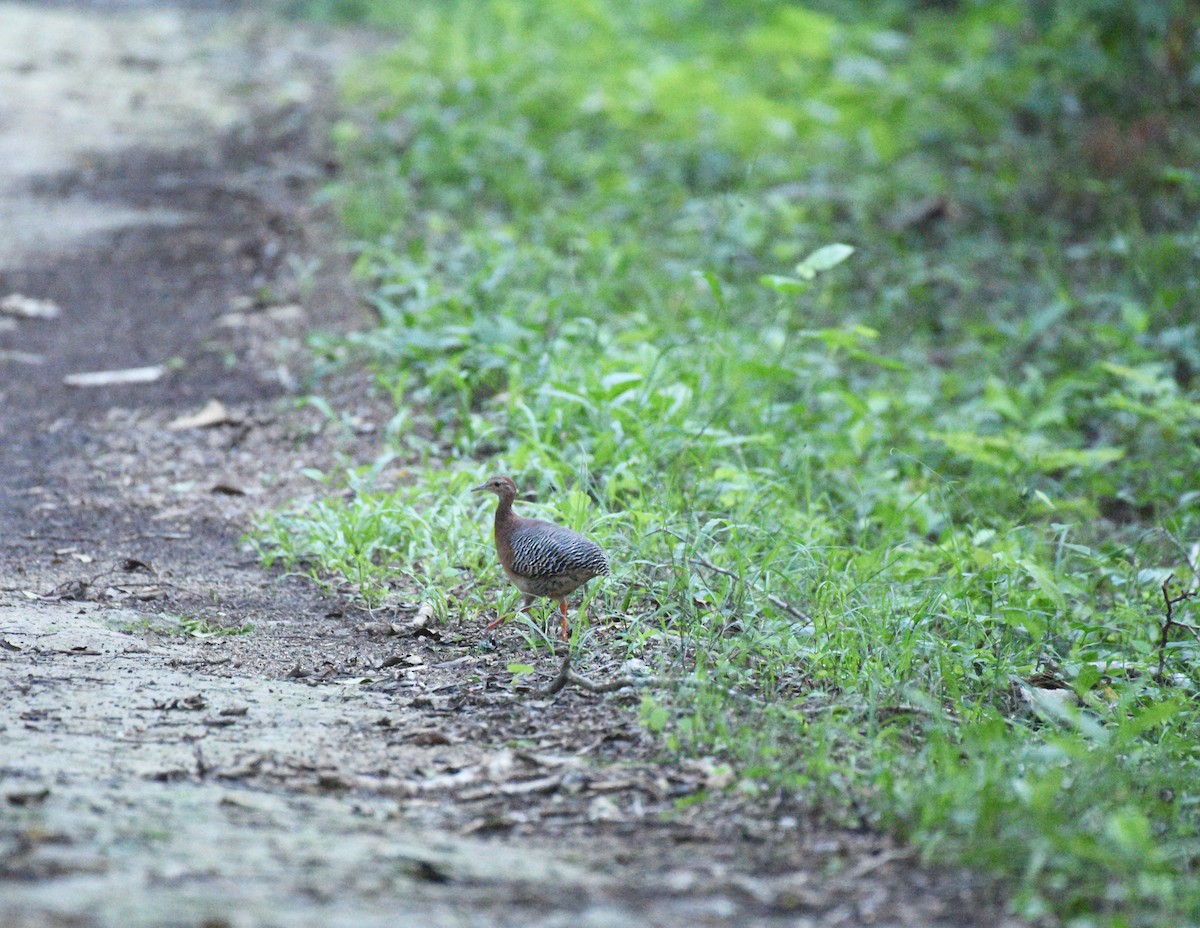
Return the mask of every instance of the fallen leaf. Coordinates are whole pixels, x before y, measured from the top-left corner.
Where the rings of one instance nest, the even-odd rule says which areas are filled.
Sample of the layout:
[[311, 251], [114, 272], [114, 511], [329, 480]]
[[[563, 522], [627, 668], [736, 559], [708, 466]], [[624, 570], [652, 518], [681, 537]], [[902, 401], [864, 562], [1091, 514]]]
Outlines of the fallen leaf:
[[42, 355], [13, 350], [4, 350], [0, 352], [0, 361], [13, 361], [11, 362], [31, 365], [39, 365], [45, 363], [46, 358]]
[[64, 583], [42, 598], [47, 601], [80, 600], [87, 599], [91, 588], [90, 582], [82, 579], [75, 579]]
[[1031, 674], [1027, 681], [1032, 686], [1041, 689], [1051, 690], [1066, 689], [1071, 689], [1070, 684], [1059, 674], [1051, 670], [1040, 670]]
[[717, 762], [711, 758], [702, 757], [684, 761], [684, 768], [700, 773], [704, 778], [704, 784], [707, 788], [717, 790], [723, 789], [730, 785], [735, 779], [733, 770], [729, 765]]
[[[379, 622], [365, 623], [360, 629], [369, 634], [388, 636], [405, 634], [407, 630], [406, 627], [397, 623]], [[330, 616], [333, 617], [341, 617], [339, 616]]]
[[50, 794], [50, 789], [44, 787], [40, 789], [9, 792], [6, 795], [6, 799], [9, 804], [22, 807], [27, 806], [38, 805], [45, 801]]
[[353, 788], [354, 784], [350, 780], [338, 773], [334, 772], [319, 774], [317, 780], [317, 787], [326, 791], [345, 791]]
[[165, 711], [179, 710], [194, 711], [204, 709], [207, 704], [203, 696], [197, 693], [188, 696], [171, 698], [153, 703], [153, 708]]
[[421, 780], [410, 781], [406, 784], [411, 791], [415, 793], [436, 792], [445, 789], [452, 789], [465, 786], [475, 781], [478, 777], [477, 771], [472, 768], [465, 768], [452, 773], [433, 775]]
[[267, 309], [265, 315], [274, 321], [279, 322], [303, 322], [306, 318], [307, 314], [302, 306], [295, 304], [284, 304]]
[[587, 814], [588, 821], [593, 823], [608, 822], [617, 822], [624, 821], [624, 816], [614, 801], [606, 796], [595, 797], [589, 804]]
[[424, 881], [439, 884], [444, 884], [450, 881], [450, 877], [447, 872], [438, 865], [430, 861], [423, 859], [410, 858], [404, 861], [403, 868], [411, 877]]
[[28, 319], [55, 319], [59, 316], [61, 311], [59, 306], [51, 300], [33, 298], [17, 293], [13, 293], [0, 300], [0, 313]]
[[744, 874], [732, 876], [731, 882], [738, 890], [756, 900], [759, 904], [787, 911], [826, 908], [829, 904], [829, 897], [817, 889], [807, 885], [807, 874], [798, 874], [780, 879], [768, 878], [764, 879]]
[[225, 424], [236, 424], [240, 421], [232, 417], [226, 407], [218, 400], [212, 399], [203, 408], [192, 414], [178, 417], [170, 422], [166, 427], [168, 431], [180, 431], [199, 428], [205, 428]]
[[516, 759], [513, 751], [508, 748], [503, 748], [491, 756], [484, 765], [488, 779], [497, 780], [507, 778], [515, 767]]
[[1047, 721], [1060, 722], [1069, 718], [1071, 709], [1079, 701], [1074, 691], [1069, 689], [1056, 689], [1018, 684], [1017, 689], [1021, 697], [1033, 712]]
[[536, 793], [552, 792], [560, 787], [564, 778], [560, 775], [552, 775], [544, 777], [501, 784], [497, 789], [502, 795], [525, 795]]
[[503, 814], [490, 813], [470, 822], [459, 831], [463, 835], [509, 830], [517, 823], [508, 816]]
[[585, 762], [582, 758], [570, 755], [555, 755], [522, 751], [516, 755], [520, 760], [532, 766], [559, 767], [567, 767], [576, 768], [584, 766]]
[[212, 487], [210, 492], [221, 495], [236, 496], [246, 496], [248, 492], [244, 489], [235, 485], [227, 483], [218, 483]]
[[166, 372], [166, 367], [162, 365], [144, 367], [71, 374], [63, 378], [63, 383], [67, 386], [83, 388], [152, 383], [162, 378]]
[[423, 628], [433, 620], [434, 608], [433, 603], [425, 602], [420, 607], [410, 624], [415, 628]]
[[617, 792], [637, 788], [639, 784], [634, 781], [629, 779], [609, 779], [600, 781], [592, 781], [587, 784], [587, 789], [592, 792], [600, 793]]
[[438, 746], [451, 744], [450, 738], [441, 732], [434, 730], [424, 730], [415, 732], [408, 736], [407, 743], [416, 746]]
[[693, 892], [700, 884], [702, 879], [701, 874], [693, 870], [677, 869], [671, 871], [660, 877], [661, 884], [669, 893], [681, 895]]

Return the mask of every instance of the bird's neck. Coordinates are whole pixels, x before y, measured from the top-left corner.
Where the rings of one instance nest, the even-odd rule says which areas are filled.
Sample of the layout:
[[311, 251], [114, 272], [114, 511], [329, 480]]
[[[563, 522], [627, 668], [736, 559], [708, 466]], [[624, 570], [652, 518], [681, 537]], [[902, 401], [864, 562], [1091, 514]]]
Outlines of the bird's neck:
[[495, 522], [497, 526], [507, 522], [513, 518], [513, 498], [505, 496], [500, 496], [495, 516]]

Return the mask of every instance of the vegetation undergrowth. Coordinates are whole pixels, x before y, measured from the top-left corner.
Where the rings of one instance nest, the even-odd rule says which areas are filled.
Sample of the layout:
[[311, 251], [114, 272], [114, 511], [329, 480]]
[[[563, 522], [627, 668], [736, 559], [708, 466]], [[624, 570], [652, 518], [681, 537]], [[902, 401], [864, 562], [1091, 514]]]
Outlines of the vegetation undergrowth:
[[[1006, 877], [1019, 913], [1080, 925], [1193, 925], [1200, 917], [1200, 727], [1196, 721], [1200, 534], [1200, 276], [1192, 86], [1179, 75], [1169, 105], [1112, 92], [1086, 52], [1112, 51], [1103, 28], [1081, 29], [1017, 0], [912, 10], [909, 5], [515, 0], [320, 0], [309, 9], [397, 27], [396, 46], [346, 78], [354, 116], [337, 127], [346, 172], [331, 190], [356, 245], [380, 326], [347, 339], [317, 338], [315, 349], [332, 361], [365, 357], [397, 408], [388, 430], [396, 458], [328, 477], [328, 497], [273, 516], [259, 528], [263, 557], [344, 581], [375, 602], [399, 579], [467, 617], [513, 606], [488, 543], [489, 502], [465, 492], [491, 472], [506, 471], [539, 501], [524, 508], [588, 532], [609, 550], [616, 576], [591, 592], [593, 615], [615, 617], [602, 646], [655, 657], [690, 683], [647, 703], [646, 720], [673, 750], [718, 753], [738, 763], [744, 789], [788, 788], [833, 815], [895, 830], [938, 860], [960, 859]], [[1166, 2], [1135, 5], [1133, 64], [1170, 59], [1171, 42], [1195, 40]], [[1116, 16], [1126, 6], [1089, 0], [1076, 13]], [[395, 459], [408, 468], [394, 491], [379, 486]]]

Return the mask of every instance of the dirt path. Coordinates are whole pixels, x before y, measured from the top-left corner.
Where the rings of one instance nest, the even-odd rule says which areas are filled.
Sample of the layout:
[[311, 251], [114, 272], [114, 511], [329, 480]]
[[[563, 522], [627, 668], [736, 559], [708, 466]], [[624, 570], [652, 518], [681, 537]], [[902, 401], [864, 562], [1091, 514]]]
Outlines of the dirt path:
[[[329, 169], [321, 144], [326, 86], [338, 43], [228, 10], [231, 4], [0, 4], [0, 299], [15, 293], [55, 303], [57, 319], [0, 318], [0, 872], [0, 925], [365, 925], [994, 925], [1008, 923], [969, 876], [922, 867], [884, 838], [827, 829], [778, 796], [720, 795], [727, 773], [715, 764], [669, 758], [637, 722], [638, 695], [565, 691], [550, 699], [513, 686], [507, 663], [529, 660], [516, 637], [484, 643], [476, 627], [422, 627], [416, 601], [385, 615], [359, 613], [298, 579], [262, 573], [239, 539], [257, 510], [315, 491], [300, 470], [371, 458], [378, 410], [350, 385], [341, 389], [337, 423], [290, 401], [303, 371], [298, 339], [307, 328], [356, 325], [355, 303], [310, 197]], [[163, 365], [157, 382], [101, 388], [65, 387], [69, 374]], [[229, 420], [212, 428], [172, 430], [167, 425], [213, 400], [224, 403]], [[719, 798], [689, 803], [705, 789]]]

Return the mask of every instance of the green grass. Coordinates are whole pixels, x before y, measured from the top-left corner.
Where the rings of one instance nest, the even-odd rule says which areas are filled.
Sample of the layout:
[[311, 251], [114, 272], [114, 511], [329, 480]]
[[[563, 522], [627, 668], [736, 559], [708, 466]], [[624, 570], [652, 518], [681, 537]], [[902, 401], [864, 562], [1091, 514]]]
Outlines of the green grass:
[[172, 615], [165, 613], [141, 618], [135, 621], [122, 622], [120, 628], [125, 631], [137, 634], [154, 634], [187, 636], [199, 638], [208, 638], [250, 634], [254, 628], [253, 622], [240, 625], [224, 625], [198, 617]]
[[180, 617], [180, 626], [184, 634], [192, 637], [203, 638], [223, 637], [250, 634], [254, 628], [253, 623], [245, 623], [241, 625], [224, 625], [196, 617]]
[[[1200, 527], [1200, 332], [1196, 321], [1199, 182], [1183, 142], [1144, 152], [1112, 176], [1083, 170], [1090, 129], [1023, 135], [1016, 119], [1044, 81], [1037, 52], [1021, 53], [1022, 3], [966, 4], [956, 15], [868, 5], [841, 18], [770, 0], [749, 3], [382, 2], [318, 6], [397, 27], [396, 48], [346, 77], [348, 117], [336, 130], [347, 170], [334, 189], [380, 326], [347, 339], [317, 338], [314, 350], [332, 363], [364, 359], [397, 407], [387, 431], [396, 457], [327, 477], [329, 497], [266, 519], [258, 536], [262, 554], [378, 602], [393, 587], [421, 589], [441, 610], [481, 622], [517, 601], [497, 568], [487, 532], [492, 503], [466, 492], [491, 472], [507, 472], [540, 502], [524, 509], [588, 532], [610, 551], [616, 576], [592, 590], [591, 613], [617, 619], [606, 629], [578, 627], [575, 646], [615, 648], [686, 676], [679, 694], [659, 693], [643, 710], [669, 751], [718, 753], [736, 766], [743, 789], [789, 788], [832, 816], [895, 830], [937, 860], [960, 859], [1004, 876], [1018, 911], [1078, 925], [1171, 925], [1200, 921], [1196, 638], [1176, 628], [1161, 652], [1162, 592], [1192, 589]], [[936, 195], [954, 204], [947, 220], [901, 224], [903, 208]], [[377, 480], [399, 459], [407, 470], [394, 491]], [[1182, 601], [1174, 618], [1196, 623], [1195, 601]]]

